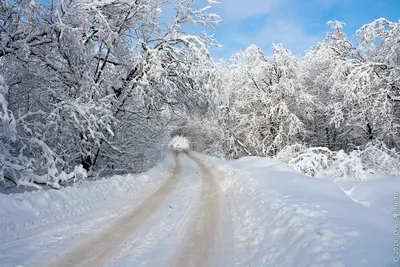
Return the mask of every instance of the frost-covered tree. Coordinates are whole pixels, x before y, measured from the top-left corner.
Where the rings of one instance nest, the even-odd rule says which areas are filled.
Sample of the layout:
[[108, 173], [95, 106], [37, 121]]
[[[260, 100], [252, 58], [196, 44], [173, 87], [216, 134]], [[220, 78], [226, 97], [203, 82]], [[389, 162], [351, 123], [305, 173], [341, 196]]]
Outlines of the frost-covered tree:
[[360, 45], [356, 47], [351, 44], [341, 30], [343, 24], [336, 21], [328, 23], [334, 30], [327, 35], [326, 39], [320, 42], [307, 54], [303, 63], [304, 74], [307, 90], [313, 95], [317, 97], [314, 123], [311, 127], [315, 134], [312, 143], [325, 146], [334, 149], [345, 148], [349, 145], [361, 145], [373, 140], [381, 140], [393, 143], [395, 134], [398, 130], [398, 121], [395, 115], [395, 98], [391, 98], [396, 94], [396, 82], [388, 80], [395, 76], [396, 68], [387, 68], [375, 56], [371, 57], [377, 47], [385, 46], [385, 42], [377, 43], [378, 35], [374, 34], [375, 40], [370, 40], [368, 49], [365, 39], [372, 34], [366, 29], [376, 29], [376, 22], [362, 27], [357, 34], [360, 39]]
[[0, 172], [0, 181], [2, 181], [6, 178], [14, 182], [13, 176], [22, 168], [19, 163], [17, 158], [12, 155], [12, 148], [17, 140], [17, 136], [16, 123], [15, 119], [10, 109], [9, 111], [7, 97], [8, 99], [8, 87], [5, 83], [4, 78], [0, 75], [0, 100], [1, 108], [0, 110], [1, 126], [0, 159], [0, 163], [1, 167]]
[[226, 102], [221, 111], [220, 119], [223, 123], [227, 138], [230, 142], [229, 155], [235, 157], [245, 154], [264, 155], [273, 155], [287, 145], [299, 142], [304, 138], [306, 131], [303, 120], [309, 117], [309, 111], [308, 106], [311, 102], [311, 98], [305, 93], [300, 82], [298, 61], [288, 50], [279, 45], [274, 45], [274, 55], [269, 59], [265, 58], [261, 50], [254, 45], [232, 57], [232, 64], [228, 66], [224, 74], [226, 90]]
[[[362, 69], [358, 70], [365, 83], [371, 83], [369, 94], [367, 100], [373, 107], [373, 111], [371, 115], [374, 117], [373, 122], [374, 128], [373, 137], [386, 142], [392, 146], [399, 148], [400, 144], [399, 134], [400, 128], [400, 45], [399, 41], [400, 35], [400, 22], [392, 22], [385, 19], [381, 18], [360, 28], [356, 33], [360, 43], [358, 49], [365, 59], [363, 73], [361, 73]], [[370, 73], [370, 78], [366, 78], [366, 72]]]
[[346, 153], [355, 148], [381, 146], [388, 149], [399, 148], [400, 106], [400, 30], [399, 23], [381, 19], [365, 25], [356, 32], [358, 44], [350, 42], [342, 30], [344, 23], [336, 21], [327, 22], [332, 30], [303, 57], [296, 57], [281, 45], [273, 45], [273, 55], [267, 56], [255, 45], [237, 53], [227, 62], [217, 65], [210, 56], [208, 48], [218, 45], [210, 34], [220, 18], [208, 10], [215, 1], [190, 0], [113, 0], [98, 1], [62, 0], [45, 1], [25, 0], [10, 1], [0, 0], [0, 73], [5, 77], [1, 81], [2, 126], [1, 153], [1, 176], [17, 184], [47, 183], [57, 188], [62, 182], [93, 174], [100, 175], [119, 172], [142, 171], [150, 167], [161, 157], [173, 135], [182, 134], [190, 140], [194, 149], [220, 156], [235, 157], [246, 155], [275, 155], [282, 151], [290, 151], [293, 144], [304, 148], [316, 146], [325, 148], [311, 149], [312, 153], [344, 149]]
[[391, 148], [398, 147], [399, 117], [399, 75], [398, 71], [399, 47], [399, 24], [380, 19], [370, 24], [364, 25], [357, 33], [359, 44], [355, 45], [349, 41], [343, 31], [344, 23], [336, 21], [329, 21], [328, 25], [331, 29], [326, 36], [301, 58], [293, 57], [289, 51], [281, 46], [274, 46], [274, 54], [270, 57], [265, 57], [258, 47], [252, 46], [234, 55], [231, 61], [221, 67], [222, 75], [221, 95], [222, 99], [218, 119], [224, 134], [224, 148], [226, 156], [235, 157], [243, 155], [274, 155], [285, 147], [296, 144], [325, 147], [334, 150], [344, 149], [348, 152], [356, 147], [383, 142]]
[[[73, 1], [17, 1], [3, 4], [0, 20], [2, 38], [0, 48], [0, 67], [10, 88], [9, 97], [9, 108], [15, 116], [17, 130], [25, 156], [36, 159], [36, 174], [50, 174], [54, 177], [59, 176], [63, 170], [70, 173], [78, 164], [88, 171], [140, 171], [154, 164], [156, 159], [150, 155], [162, 156], [162, 151], [168, 142], [169, 123], [176, 114], [188, 112], [201, 114], [213, 108], [209, 101], [214, 91], [212, 84], [215, 66], [208, 53], [209, 47], [216, 44], [212, 37], [199, 31], [202, 26], [210, 30], [220, 20], [218, 16], [208, 12], [209, 7], [199, 8], [199, 3], [190, 0], [178, 1], [144, 0]], [[163, 13], [167, 9], [176, 13], [170, 20]], [[52, 157], [40, 157], [44, 149]], [[32, 140], [36, 140], [35, 144], [42, 149], [33, 149]]]

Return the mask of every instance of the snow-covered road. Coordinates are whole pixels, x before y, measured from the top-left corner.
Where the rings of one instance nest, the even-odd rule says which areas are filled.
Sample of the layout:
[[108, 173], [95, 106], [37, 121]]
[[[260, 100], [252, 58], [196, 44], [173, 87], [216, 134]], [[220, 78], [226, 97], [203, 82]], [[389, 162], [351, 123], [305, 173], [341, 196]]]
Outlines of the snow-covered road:
[[[199, 160], [192, 154], [186, 153], [198, 166], [201, 174], [199, 178], [201, 186], [197, 186], [193, 193], [194, 198], [188, 202], [177, 203], [173, 206], [169, 204], [176, 194], [180, 195], [189, 189], [192, 183], [182, 184], [182, 178], [189, 176], [190, 172], [182, 171], [181, 161], [185, 154], [174, 153], [174, 159], [175, 165], [169, 178], [164, 181], [153, 193], [130, 211], [111, 222], [98, 231], [93, 232], [85, 241], [72, 247], [49, 263], [49, 267], [57, 266], [57, 267], [80, 266], [95, 267], [113, 265], [126, 266], [128, 261], [132, 261], [139, 256], [137, 247], [142, 245], [142, 250], [149, 254], [151, 250], [156, 249], [146, 261], [149, 266], [157, 266], [162, 263], [162, 266], [188, 267], [193, 266], [217, 266], [216, 261], [226, 262], [226, 259], [221, 259], [221, 255], [215, 253], [215, 244], [217, 240], [219, 227], [219, 198], [220, 192], [219, 185], [206, 165]], [[169, 214], [162, 210], [161, 206], [167, 206], [172, 210], [179, 210], [179, 220], [175, 218], [166, 224], [158, 224]], [[165, 235], [164, 230], [169, 232], [167, 239], [162, 242], [147, 242], [149, 234], [156, 239]], [[147, 247], [143, 248], [142, 242], [147, 243]], [[147, 227], [143, 228], [146, 223]]]
[[115, 267], [138, 266], [156, 267], [161, 266], [179, 267], [246, 266], [252, 267], [269, 266], [283, 267], [300, 266], [324, 266], [341, 267], [345, 266], [386, 267], [398, 266], [393, 261], [393, 201], [400, 186], [400, 179], [396, 177], [367, 182], [347, 180], [331, 181], [307, 177], [297, 172], [278, 160], [267, 158], [250, 157], [234, 161], [226, 161], [194, 153], [173, 153], [150, 172], [138, 175], [117, 176], [94, 182], [88, 182], [59, 190], [38, 191], [15, 194], [0, 194], [0, 266], [48, 267], [71, 266], [111, 266]]
[[[82, 238], [66, 238], [68, 245], [61, 242], [47, 250], [46, 254], [27, 260], [28, 264], [23, 266], [45, 266], [54, 267], [81, 266], [174, 266], [178, 267], [203, 266], [231, 266], [233, 249], [229, 207], [220, 190], [218, 179], [206, 165], [193, 154], [189, 153], [173, 153], [174, 165], [168, 178], [161, 182], [152, 193], [138, 204], [134, 204], [128, 209], [112, 219], [93, 225], [91, 231], [87, 231]], [[23, 265], [22, 261], [18, 263]]]
[[99, 232], [95, 232], [89, 236], [88, 240], [71, 248], [67, 252], [62, 254], [51, 262], [48, 266], [68, 267], [69, 266], [86, 266], [91, 267], [104, 266], [122, 250], [129, 239], [134, 238], [135, 231], [148, 221], [150, 217], [156, 215], [159, 208], [172, 193], [175, 189], [182, 178], [180, 162], [178, 158], [178, 154], [175, 154], [175, 165], [169, 178], [156, 190], [147, 198], [128, 212], [102, 228]]
[[222, 193], [219, 184], [218, 178], [213, 175], [214, 172], [208, 167], [192, 153], [187, 153], [187, 156], [197, 164], [200, 170], [201, 176], [201, 191], [197, 202], [196, 203], [196, 208], [192, 211], [191, 222], [187, 225], [179, 254], [172, 266], [183, 267], [194, 266], [198, 267], [207, 266], [232, 266], [232, 253], [228, 253], [233, 251], [231, 222], [229, 206], [227, 199]]

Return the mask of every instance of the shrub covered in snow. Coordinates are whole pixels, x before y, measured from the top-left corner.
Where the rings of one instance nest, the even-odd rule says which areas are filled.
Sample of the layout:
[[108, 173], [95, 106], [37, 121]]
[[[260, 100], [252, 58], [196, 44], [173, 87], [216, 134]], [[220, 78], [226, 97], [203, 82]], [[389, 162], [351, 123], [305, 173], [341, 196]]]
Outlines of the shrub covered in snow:
[[370, 143], [366, 145], [358, 148], [348, 153], [342, 150], [338, 151], [332, 151], [327, 148], [319, 147], [312, 147], [308, 148], [302, 145], [288, 146], [277, 154], [277, 158], [287, 163], [295, 169], [305, 174], [315, 177], [330, 177], [334, 178], [343, 177], [347, 177], [357, 179], [365, 179], [370, 173], [400, 176], [400, 155], [393, 149], [388, 149], [384, 143], [380, 142]]
[[[41, 188], [40, 184], [46, 184], [58, 189], [61, 182], [73, 179], [83, 179], [87, 177], [87, 172], [80, 166], [76, 166], [72, 172], [68, 173], [59, 170], [59, 157], [41, 140], [33, 136], [27, 136], [21, 137], [18, 132], [17, 121], [8, 107], [8, 87], [0, 74], [0, 122], [1, 120], [0, 128], [1, 132], [0, 139], [0, 186], [11, 182], [17, 186], [29, 186]], [[22, 127], [26, 131], [27, 127]]]
[[295, 145], [291, 146], [288, 146], [277, 154], [277, 158], [283, 161], [288, 163], [297, 170], [311, 176], [315, 176], [328, 168], [333, 160], [334, 153], [327, 148], [319, 147], [307, 148], [301, 145]]
[[190, 148], [190, 144], [187, 138], [183, 136], [176, 136], [174, 137], [173, 137], [169, 144], [173, 149], [188, 149]]

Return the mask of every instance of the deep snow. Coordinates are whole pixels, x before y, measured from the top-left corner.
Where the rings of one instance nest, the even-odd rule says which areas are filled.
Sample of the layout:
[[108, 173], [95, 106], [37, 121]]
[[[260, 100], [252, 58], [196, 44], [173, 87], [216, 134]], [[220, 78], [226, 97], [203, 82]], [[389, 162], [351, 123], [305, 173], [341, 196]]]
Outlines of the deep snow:
[[[229, 201], [228, 208], [224, 209], [222, 221], [233, 230], [233, 251], [224, 248], [229, 245], [221, 243], [216, 253], [233, 253], [234, 266], [300, 266], [328, 266], [337, 267], [348, 266], [392, 267], [400, 265], [393, 262], [393, 209], [394, 193], [400, 191], [400, 178], [396, 177], [368, 181], [340, 180], [332, 181], [304, 176], [278, 160], [267, 158], [249, 157], [234, 161], [226, 161], [206, 156], [198, 155], [211, 166], [221, 186], [221, 190]], [[101, 181], [89, 182], [58, 190], [37, 191], [6, 195], [0, 193], [0, 266], [35, 266], [40, 262], [50, 259], [57, 253], [84, 240], [90, 233], [101, 227], [144, 199], [168, 174], [173, 161], [169, 158], [145, 174], [139, 175], [116, 176]], [[181, 155], [184, 181], [150, 220], [140, 230], [135, 238], [128, 242], [117, 258], [111, 261], [113, 266], [164, 266], [169, 254], [174, 254], [174, 248], [181, 236], [191, 209], [196, 205], [196, 196], [201, 184], [198, 169], [192, 161]]]
[[308, 177], [297, 172], [278, 160], [268, 158], [248, 157], [239, 160], [228, 162], [217, 159], [208, 158], [224, 175], [225, 179], [221, 186], [232, 197], [235, 235], [236, 263], [240, 266], [330, 266], [334, 267], [353, 266], [387, 267], [400, 265], [394, 262], [393, 243], [396, 238], [393, 233], [393, 207], [394, 195], [400, 191], [400, 178], [396, 177], [370, 181], [358, 181], [347, 179], [333, 181]]

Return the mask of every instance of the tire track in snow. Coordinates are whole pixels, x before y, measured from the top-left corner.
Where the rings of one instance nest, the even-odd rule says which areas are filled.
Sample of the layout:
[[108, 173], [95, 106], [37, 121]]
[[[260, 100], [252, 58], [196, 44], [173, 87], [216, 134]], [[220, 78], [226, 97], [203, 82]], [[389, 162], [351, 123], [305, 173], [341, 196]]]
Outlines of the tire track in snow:
[[192, 216], [192, 205], [198, 205], [198, 197], [201, 187], [197, 164], [190, 159], [180, 153], [179, 158], [180, 158], [182, 167], [181, 172], [182, 180], [174, 191], [157, 211], [157, 213], [148, 220], [135, 234], [134, 239], [128, 241], [123, 251], [116, 257], [114, 262], [109, 262], [109, 266], [117, 267], [136, 266], [149, 267], [164, 266], [172, 267], [172, 261], [176, 253], [176, 248], [181, 246], [180, 245], [185, 232], [187, 223]]
[[105, 227], [85, 241], [77, 246], [64, 253], [55, 259], [47, 266], [52, 267], [68, 267], [73, 266], [98, 267], [106, 265], [113, 257], [118, 252], [124, 241], [128, 239], [138, 228], [146, 222], [174, 190], [181, 179], [180, 173], [181, 167], [177, 152], [174, 156], [175, 165], [169, 178], [155, 191], [151, 195], [138, 205], [130, 212], [122, 216], [109, 226]]
[[185, 151], [186, 155], [198, 165], [200, 170], [202, 181], [202, 188], [200, 198], [200, 204], [198, 209], [195, 214], [194, 219], [189, 225], [183, 238], [183, 246], [176, 257], [173, 266], [176, 267], [199, 267], [218, 266], [217, 262], [221, 262], [225, 266], [229, 266], [230, 259], [221, 259], [222, 255], [218, 255], [220, 250], [216, 247], [224, 242], [219, 241], [220, 235], [219, 234], [222, 230], [220, 226], [221, 225], [220, 216], [222, 212], [220, 202], [220, 188], [216, 179], [212, 174], [211, 170], [200, 160], [192, 153]]

